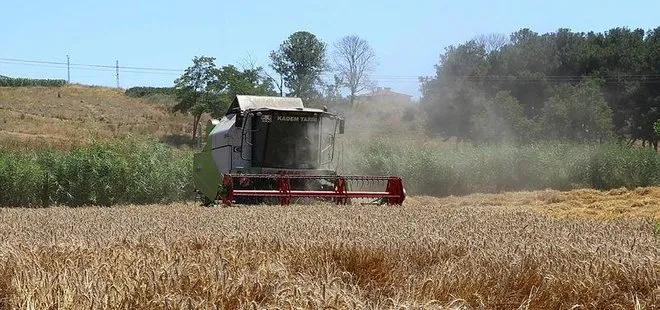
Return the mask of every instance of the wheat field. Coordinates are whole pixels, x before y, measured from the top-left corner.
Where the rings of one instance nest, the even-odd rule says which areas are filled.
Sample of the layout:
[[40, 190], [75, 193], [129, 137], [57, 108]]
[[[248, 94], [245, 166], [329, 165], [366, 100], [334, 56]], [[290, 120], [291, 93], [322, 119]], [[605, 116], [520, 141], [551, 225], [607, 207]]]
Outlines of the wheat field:
[[419, 309], [658, 309], [660, 305], [660, 188], [643, 188], [634, 190], [619, 189], [606, 192], [583, 190], [568, 192], [542, 191], [441, 198], [409, 197], [404, 206], [319, 205], [307, 206], [245, 206], [204, 208], [192, 203], [143, 206], [29, 209], [13, 208], [0, 209], [0, 309]]

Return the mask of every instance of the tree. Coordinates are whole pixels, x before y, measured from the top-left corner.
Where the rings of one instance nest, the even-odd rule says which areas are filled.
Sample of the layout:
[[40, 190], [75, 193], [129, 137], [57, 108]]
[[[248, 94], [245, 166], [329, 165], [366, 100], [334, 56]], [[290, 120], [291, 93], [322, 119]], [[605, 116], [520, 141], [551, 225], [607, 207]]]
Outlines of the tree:
[[181, 77], [175, 80], [175, 89], [179, 103], [174, 106], [173, 110], [191, 114], [194, 118], [192, 138], [195, 142], [201, 116], [206, 112], [216, 119], [222, 117], [236, 95], [254, 95], [271, 96], [276, 94], [261, 67], [254, 67], [246, 68], [242, 71], [233, 65], [226, 65], [218, 69], [214, 63], [215, 58], [202, 56], [193, 58], [193, 65], [188, 68]]
[[554, 89], [553, 94], [543, 108], [540, 119], [544, 135], [551, 138], [560, 139], [564, 138], [577, 141], [594, 141], [607, 139], [611, 135], [613, 126], [612, 121], [613, 114], [605, 99], [600, 87], [600, 81], [589, 79], [575, 86], [566, 84], [560, 85]]
[[479, 111], [473, 116], [471, 134], [473, 140], [487, 143], [510, 142], [528, 142], [534, 137], [536, 126], [535, 122], [525, 117], [521, 104], [508, 91], [500, 91], [490, 100], [485, 100]]
[[654, 127], [656, 135], [660, 136], [660, 119], [659, 119], [654, 123]]
[[447, 85], [443, 85], [439, 87], [430, 86], [438, 81], [431, 80], [424, 86], [427, 90], [422, 98], [421, 107], [426, 117], [426, 125], [427, 134], [432, 135], [439, 135], [443, 137], [447, 140], [452, 137], [456, 137], [458, 142], [471, 138], [470, 131], [472, 118], [484, 99], [483, 94], [477, 89], [466, 83], [458, 86], [451, 87]]
[[174, 81], [179, 103], [172, 108], [174, 112], [179, 111], [185, 113], [189, 113], [193, 115], [193, 127], [192, 140], [195, 141], [196, 136], [200, 119], [203, 113], [208, 112], [211, 106], [217, 102], [212, 94], [213, 85], [217, 82], [217, 69], [215, 63], [215, 58], [203, 56], [193, 58], [193, 65], [187, 68], [182, 75]]
[[374, 71], [375, 61], [375, 53], [367, 41], [355, 35], [345, 36], [334, 44], [335, 49], [334, 58], [336, 69], [342, 81], [342, 85], [349, 90], [350, 105], [353, 106], [356, 94], [357, 93], [366, 89], [372, 85], [369, 79], [369, 74]]
[[272, 62], [271, 67], [275, 72], [281, 75], [285, 87], [290, 90], [289, 95], [299, 97], [305, 101], [311, 100], [320, 97], [320, 93], [316, 87], [321, 84], [321, 74], [326, 70], [326, 45], [310, 32], [302, 31], [298, 31], [289, 36], [280, 46], [278, 50], [271, 51], [270, 58]]
[[486, 60], [486, 53], [484, 47], [472, 41], [456, 46], [451, 46], [447, 48], [444, 54], [440, 56], [440, 61], [436, 68], [436, 77], [422, 81], [422, 91], [421, 106], [427, 117], [427, 133], [432, 134], [439, 134], [447, 138], [456, 137], [458, 141], [465, 140], [470, 138], [471, 119], [483, 100], [484, 95], [480, 88], [481, 79], [488, 71], [488, 64]]
[[497, 33], [492, 33], [488, 34], [483, 34], [476, 36], [473, 40], [478, 44], [483, 46], [486, 52], [490, 54], [492, 52], [497, 51], [509, 43], [509, 39], [503, 34]]
[[214, 107], [209, 111], [213, 117], [219, 118], [227, 109], [236, 95], [248, 95], [271, 96], [276, 95], [272, 85], [263, 72], [261, 67], [251, 68], [247, 68], [242, 71], [232, 65], [227, 65], [217, 70], [217, 79], [209, 87], [216, 93], [219, 99], [219, 104]]
[[340, 89], [343, 84], [343, 80], [334, 74], [332, 82], [323, 82], [323, 101], [326, 106], [327, 107], [335, 110], [339, 108], [340, 110], [342, 105], [345, 105]]

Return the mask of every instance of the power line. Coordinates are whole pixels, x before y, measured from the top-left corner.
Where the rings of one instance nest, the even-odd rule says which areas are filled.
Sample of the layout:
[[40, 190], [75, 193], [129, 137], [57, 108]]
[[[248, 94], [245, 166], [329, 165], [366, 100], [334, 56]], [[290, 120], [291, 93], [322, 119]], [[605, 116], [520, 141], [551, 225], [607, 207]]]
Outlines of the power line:
[[63, 65], [65, 66], [57, 65], [41, 64], [23, 63], [19, 63], [4, 61], [0, 60], [0, 63], [4, 64], [17, 65], [21, 65], [37, 67], [44, 67], [55, 68], [64, 69], [66, 68], [66, 64]]
[[[88, 64], [77, 63], [61, 62], [49, 61], [31, 60], [11, 58], [0, 58], [0, 61], [13, 63], [24, 64], [37, 64], [58, 65], [76, 67], [86, 67], [91, 68], [110, 69], [115, 70], [117, 66], [115, 65]], [[127, 69], [145, 71], [152, 71], [175, 72], [182, 72], [185, 70], [179, 69], [163, 68], [145, 67], [123, 66], [119, 69]], [[67, 61], [69, 58], [67, 54]]]
[[[72, 67], [78, 70], [83, 70], [105, 72], [115, 71], [118, 80], [120, 70], [122, 73], [139, 74], [168, 75], [173, 76], [182, 74], [185, 70], [179, 69], [151, 67], [129, 66], [119, 66], [118, 61], [113, 65], [71, 63], [68, 54], [66, 62], [35, 60], [12, 58], [0, 58], [0, 63], [5, 64], [67, 69], [67, 79], [70, 83], [70, 69]], [[445, 79], [462, 80], [468, 82], [483, 82], [534, 85], [549, 83], [580, 82], [586, 76], [576, 75], [553, 75], [534, 77], [529, 77], [506, 75], [491, 75], [485, 76], [463, 75], [461, 76], [441, 76], [440, 79]], [[628, 82], [638, 82], [644, 84], [653, 84], [660, 83], [660, 74], [610, 74], [597, 77], [604, 79], [606, 84], [614, 84]], [[396, 75], [372, 75], [371, 78], [376, 81], [386, 83], [407, 83], [418, 82], [422, 79], [433, 80], [438, 77], [426, 76]], [[331, 73], [322, 73], [321, 76], [335, 76]]]
[[[80, 69], [86, 68], [108, 69], [98, 71], [115, 71], [117, 67], [116, 65], [88, 64], [50, 61], [32, 60], [12, 58], [0, 58], [0, 61], [28, 65], [59, 65], [63, 67], [67, 66]], [[165, 72], [172, 73], [177, 73], [178, 76], [186, 70], [182, 69], [164, 68], [152, 67], [130, 66], [119, 66], [119, 69], [123, 72], [131, 72], [125, 70], [133, 70], [133, 73]], [[381, 80], [418, 80], [419, 76], [388, 75], [374, 75], [373, 78]], [[334, 76], [330, 73], [323, 73], [322, 76]]]

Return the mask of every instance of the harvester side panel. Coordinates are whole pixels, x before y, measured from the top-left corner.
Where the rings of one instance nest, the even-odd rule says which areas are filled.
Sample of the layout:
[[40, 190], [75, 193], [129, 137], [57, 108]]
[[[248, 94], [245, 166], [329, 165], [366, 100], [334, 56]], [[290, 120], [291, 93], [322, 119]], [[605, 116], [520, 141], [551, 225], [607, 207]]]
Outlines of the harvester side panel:
[[[211, 140], [211, 151], [220, 173], [228, 173], [235, 167], [251, 167], [251, 152], [250, 139], [251, 135], [250, 130], [245, 130], [246, 137], [242, 144], [241, 140], [244, 130], [235, 126], [235, 115], [230, 115], [222, 118], [219, 123], [210, 134]], [[246, 126], [250, 126], [250, 122], [248, 118]]]
[[214, 200], [214, 199], [218, 193], [218, 189], [220, 184], [220, 176], [214, 160], [210, 151], [205, 151], [194, 155], [193, 165], [194, 163], [193, 178], [196, 189], [209, 200]]

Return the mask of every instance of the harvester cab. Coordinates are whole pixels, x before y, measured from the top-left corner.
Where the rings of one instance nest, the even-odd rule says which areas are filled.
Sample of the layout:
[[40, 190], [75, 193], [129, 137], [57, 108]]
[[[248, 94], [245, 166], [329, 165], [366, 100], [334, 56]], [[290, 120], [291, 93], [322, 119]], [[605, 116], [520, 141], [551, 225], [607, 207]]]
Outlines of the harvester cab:
[[[344, 134], [344, 118], [325, 109], [305, 108], [300, 98], [282, 97], [246, 96], [239, 95], [235, 97], [225, 115], [219, 120], [210, 120], [206, 138], [202, 151], [194, 155], [193, 172], [195, 189], [199, 197], [206, 205], [219, 202], [229, 206], [233, 203], [250, 204], [275, 202], [284, 205], [303, 200], [318, 199], [344, 204], [354, 198], [374, 199], [388, 204], [402, 204], [405, 197], [405, 191], [400, 177], [339, 175], [333, 167], [336, 163], [335, 148], [338, 134]], [[373, 190], [380, 185], [386, 190]], [[359, 186], [362, 190], [351, 190]]]

